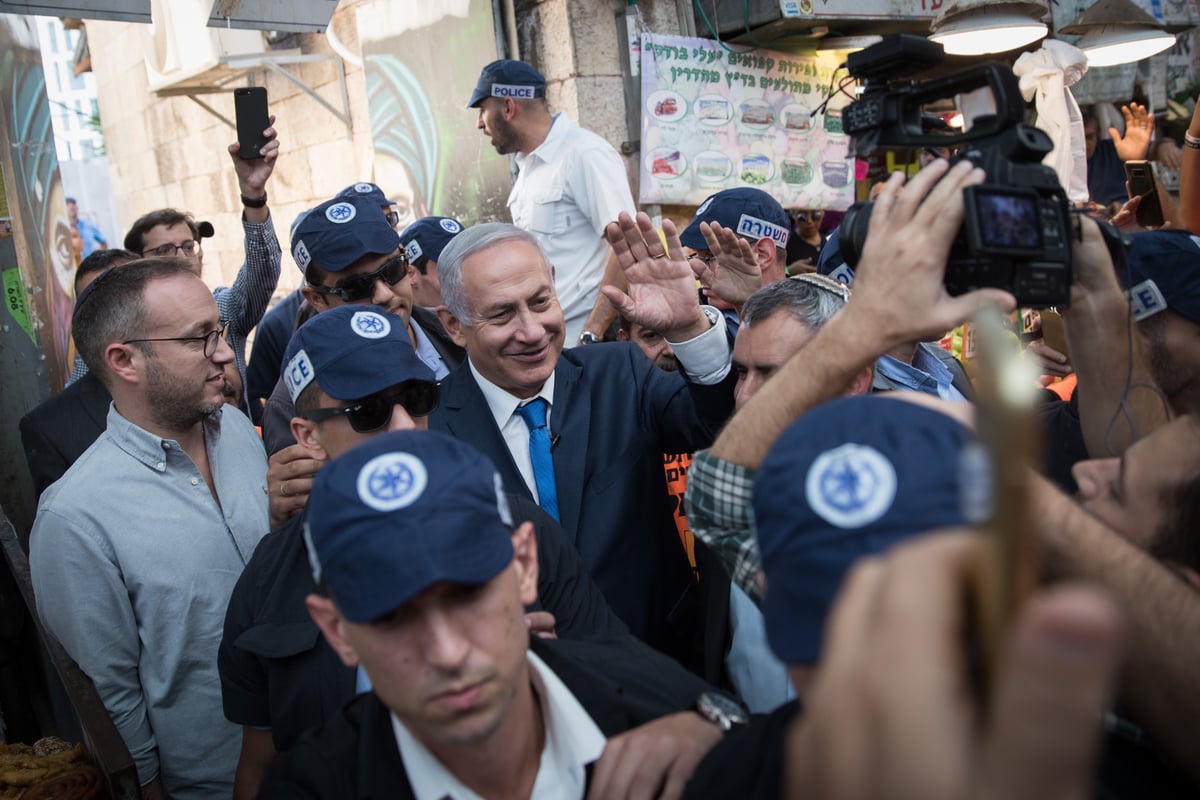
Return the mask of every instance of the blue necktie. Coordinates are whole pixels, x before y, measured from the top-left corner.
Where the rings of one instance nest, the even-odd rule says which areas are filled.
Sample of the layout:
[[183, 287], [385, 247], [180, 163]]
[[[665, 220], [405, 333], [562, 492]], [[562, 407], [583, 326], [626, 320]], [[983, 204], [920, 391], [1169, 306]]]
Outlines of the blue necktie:
[[516, 413], [523, 419], [530, 431], [529, 448], [537, 491], [540, 500], [539, 505], [558, 522], [559, 514], [554, 467], [551, 451], [551, 444], [546, 421], [546, 399], [537, 398], [527, 404], [516, 407]]

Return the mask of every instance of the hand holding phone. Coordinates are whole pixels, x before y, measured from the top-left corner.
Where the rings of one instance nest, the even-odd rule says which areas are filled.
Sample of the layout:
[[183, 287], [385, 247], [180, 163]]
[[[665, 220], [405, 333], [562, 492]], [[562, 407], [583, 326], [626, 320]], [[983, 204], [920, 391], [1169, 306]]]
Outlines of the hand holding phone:
[[1145, 160], [1124, 162], [1124, 169], [1127, 177], [1130, 197], [1141, 197], [1136, 214], [1138, 224], [1144, 228], [1157, 228], [1164, 224], [1163, 212], [1159, 198], [1157, 185], [1151, 165], [1146, 161]]
[[265, 87], [243, 87], [234, 90], [235, 115], [239, 148], [239, 157], [243, 159], [259, 159], [263, 157], [261, 150], [267, 144], [263, 133], [270, 125], [267, 101], [267, 93]]

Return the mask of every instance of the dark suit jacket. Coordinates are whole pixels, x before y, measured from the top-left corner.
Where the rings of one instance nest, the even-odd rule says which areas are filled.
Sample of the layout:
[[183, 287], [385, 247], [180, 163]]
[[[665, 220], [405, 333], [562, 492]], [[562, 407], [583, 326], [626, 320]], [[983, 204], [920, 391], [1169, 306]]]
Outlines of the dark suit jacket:
[[[662, 453], [690, 452], [710, 445], [717, 429], [732, 411], [734, 375], [714, 387], [688, 383], [681, 374], [659, 371], [634, 344], [610, 343], [569, 349], [558, 360], [550, 422], [561, 525], [573, 539], [586, 565], [613, 609], [639, 638], [689, 664], [686, 652], [694, 641], [694, 619], [683, 624], [689, 644], [680, 641], [679, 615], [702, 614], [697, 608], [696, 585], [679, 540], [666, 487]], [[471, 370], [464, 367], [443, 380], [440, 407], [431, 415], [429, 426], [470, 443], [490, 457], [510, 492], [532, 496], [513, 460]]]
[[[389, 712], [374, 693], [366, 693], [347, 704], [316, 737], [310, 737], [276, 758], [259, 795], [260, 800], [308, 798], [379, 800], [395, 798], [405, 800], [414, 796], [393, 734]], [[547, 664], [572, 692], [607, 738], [615, 736], [659, 717], [692, 708], [700, 693], [707, 690], [703, 683], [684, 672], [665, 681], [656, 671], [653, 661], [644, 660], [639, 654], [607, 648], [603, 643], [544, 640], [533, 638], [529, 647]]]
[[435, 311], [419, 306], [413, 305], [411, 315], [412, 319], [428, 337], [431, 343], [443, 360], [449, 370], [454, 371], [462, 364], [466, 357], [465, 350], [454, 342], [445, 330]]
[[25, 453], [36, 491], [39, 496], [52, 483], [58, 480], [83, 452], [88, 449], [105, 430], [111, 396], [100, 380], [89, 372], [77, 381], [36, 407], [20, 420], [19, 427]]

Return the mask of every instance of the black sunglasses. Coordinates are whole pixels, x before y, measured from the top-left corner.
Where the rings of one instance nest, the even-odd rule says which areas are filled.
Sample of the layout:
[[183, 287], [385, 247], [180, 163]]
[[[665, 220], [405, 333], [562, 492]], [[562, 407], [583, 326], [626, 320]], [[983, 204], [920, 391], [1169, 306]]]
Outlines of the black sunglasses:
[[399, 403], [411, 417], [425, 417], [437, 407], [440, 395], [439, 383], [425, 381], [412, 380], [401, 383], [395, 391], [373, 395], [346, 406], [331, 408], [317, 408], [300, 416], [316, 423], [338, 416], [346, 416], [353, 430], [360, 433], [376, 432], [386, 426], [391, 418], [394, 406]]
[[374, 272], [347, 277], [330, 286], [313, 285], [312, 289], [321, 294], [339, 296], [344, 302], [351, 303], [369, 299], [374, 295], [376, 282], [382, 280], [389, 286], [397, 284], [409, 274], [409, 263], [405, 254], [399, 254], [387, 260]]

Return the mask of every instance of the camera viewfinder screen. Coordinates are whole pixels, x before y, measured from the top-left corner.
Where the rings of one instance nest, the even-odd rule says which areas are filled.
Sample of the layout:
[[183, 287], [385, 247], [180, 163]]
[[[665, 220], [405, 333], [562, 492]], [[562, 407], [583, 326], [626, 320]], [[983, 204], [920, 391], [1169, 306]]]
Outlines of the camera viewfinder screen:
[[984, 247], [1002, 250], [1018, 250], [1039, 251], [1042, 245], [1041, 230], [1036, 196], [1032, 194], [984, 191], [977, 194], [980, 242]]

